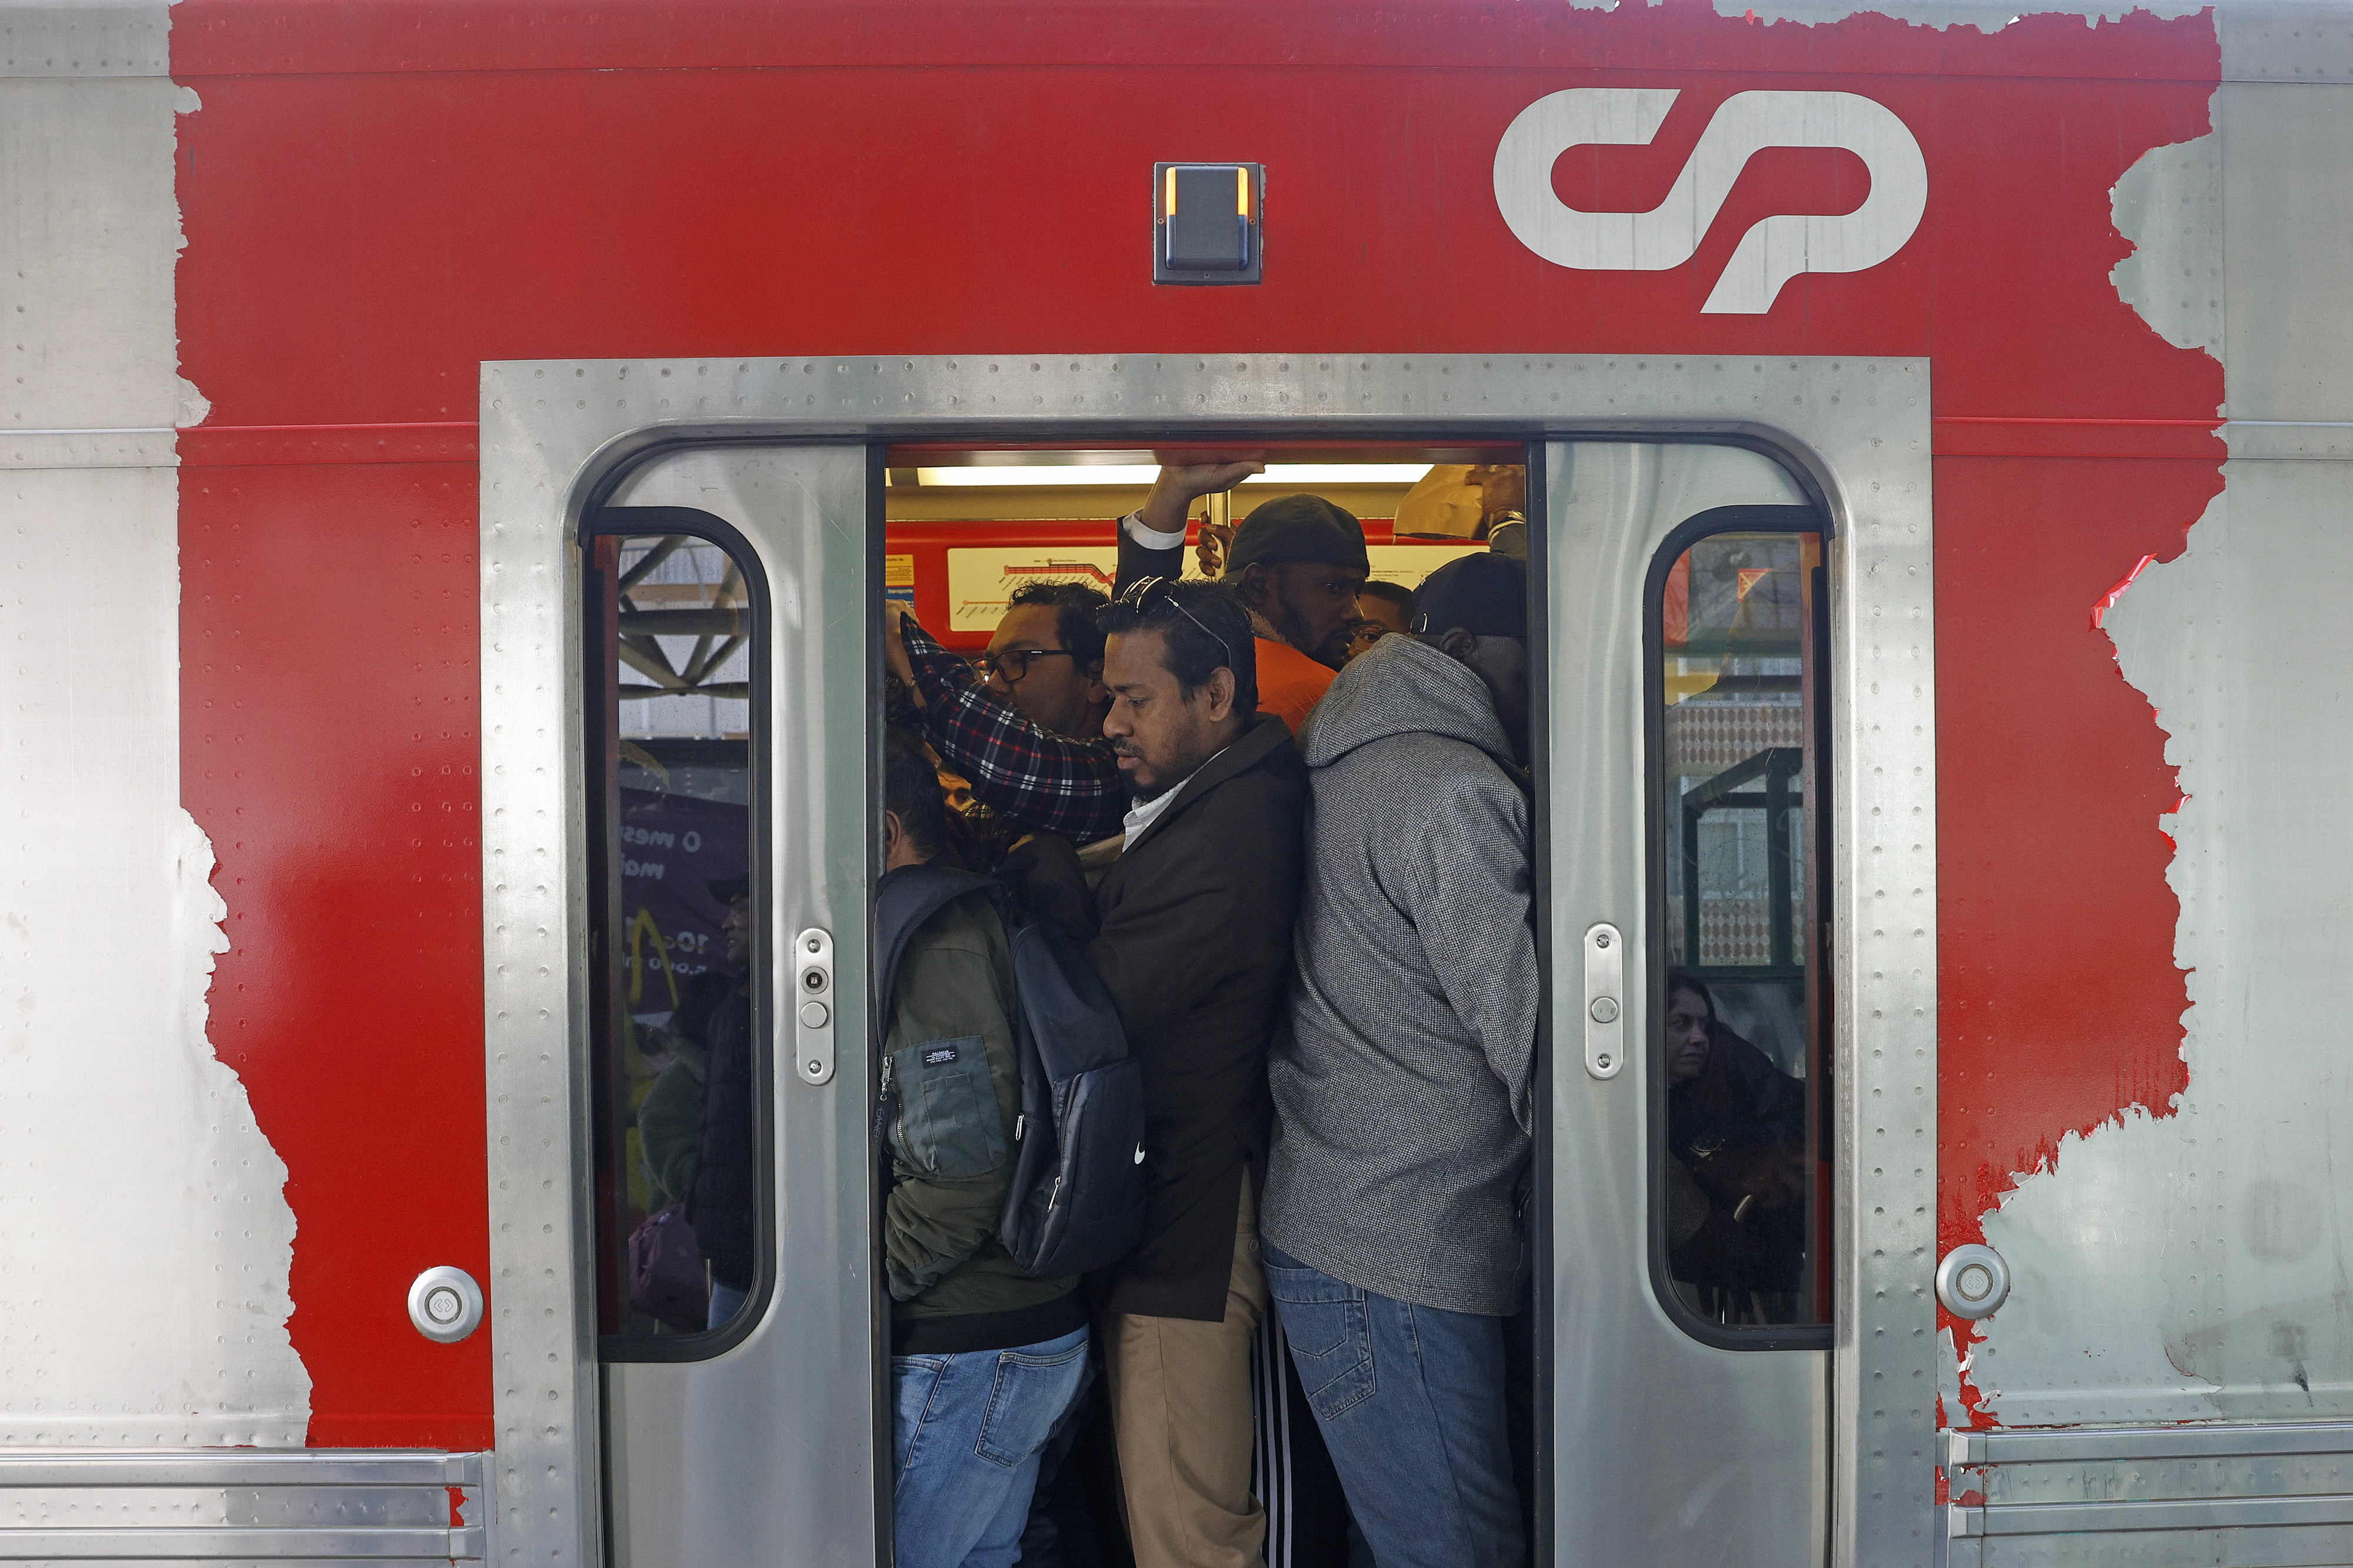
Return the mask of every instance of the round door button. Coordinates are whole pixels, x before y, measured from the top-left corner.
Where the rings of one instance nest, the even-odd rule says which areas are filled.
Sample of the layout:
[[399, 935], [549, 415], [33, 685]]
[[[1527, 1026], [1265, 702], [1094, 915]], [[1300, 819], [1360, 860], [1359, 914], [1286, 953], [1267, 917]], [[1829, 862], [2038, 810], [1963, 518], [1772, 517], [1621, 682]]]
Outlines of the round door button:
[[426, 1338], [446, 1344], [464, 1340], [480, 1325], [484, 1315], [484, 1297], [478, 1283], [463, 1270], [448, 1265], [427, 1269], [415, 1279], [408, 1290], [407, 1307], [412, 1324]]
[[1620, 1005], [1614, 998], [1605, 995], [1596, 997], [1590, 1005], [1589, 1011], [1594, 1022], [1604, 1025], [1614, 1023], [1620, 1016]]
[[804, 1026], [813, 1029], [825, 1027], [829, 1018], [829, 1011], [823, 1003], [812, 1001], [804, 1004], [799, 1010], [799, 1019]]
[[1989, 1316], [2004, 1303], [2011, 1282], [2006, 1263], [1993, 1248], [1980, 1244], [1968, 1244], [1955, 1248], [1940, 1261], [1935, 1275], [1935, 1289], [1941, 1305], [1959, 1318], [1976, 1320]]

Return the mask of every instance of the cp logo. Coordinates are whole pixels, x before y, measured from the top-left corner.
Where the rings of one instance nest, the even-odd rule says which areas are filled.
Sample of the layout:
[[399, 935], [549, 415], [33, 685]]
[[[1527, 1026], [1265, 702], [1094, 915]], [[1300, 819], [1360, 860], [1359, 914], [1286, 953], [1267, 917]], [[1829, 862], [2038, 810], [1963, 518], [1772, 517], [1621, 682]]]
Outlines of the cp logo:
[[1841, 216], [1779, 215], [1759, 221], [1746, 233], [1702, 310], [1706, 313], [1761, 313], [1768, 310], [1784, 282], [1803, 272], [1858, 272], [1887, 259], [1912, 237], [1924, 213], [1927, 184], [1925, 162], [1915, 139], [1894, 112], [1872, 100], [1850, 93], [1755, 90], [1737, 93], [1721, 104], [1662, 205], [1648, 212], [1588, 212], [1561, 202], [1551, 183], [1554, 163], [1566, 150], [1589, 144], [1648, 145], [1679, 94], [1672, 89], [1577, 89], [1549, 94], [1525, 108], [1508, 127], [1496, 151], [1493, 177], [1498, 207], [1515, 237], [1541, 258], [1566, 268], [1597, 270], [1662, 270], [1680, 266], [1694, 256], [1751, 153], [1768, 147], [1839, 147], [1858, 154], [1870, 174], [1870, 193], [1861, 207]]

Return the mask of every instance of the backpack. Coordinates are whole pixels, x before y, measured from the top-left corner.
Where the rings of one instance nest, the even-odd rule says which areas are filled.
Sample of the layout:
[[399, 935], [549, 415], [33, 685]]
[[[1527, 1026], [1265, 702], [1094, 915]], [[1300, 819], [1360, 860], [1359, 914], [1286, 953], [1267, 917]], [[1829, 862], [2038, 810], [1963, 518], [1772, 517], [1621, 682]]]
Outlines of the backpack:
[[[998, 1227], [999, 1241], [1020, 1267], [1039, 1278], [1056, 1278], [1102, 1268], [1127, 1253], [1142, 1238], [1145, 1213], [1145, 1120], [1141, 1065], [1129, 1052], [1115, 1004], [1076, 942], [1052, 922], [1030, 918], [1003, 882], [992, 878], [927, 865], [902, 868], [884, 879], [875, 903], [883, 1038], [890, 1029], [899, 962], [914, 932], [946, 903], [975, 891], [986, 891], [1006, 931], [1012, 957], [1015, 1047], [1020, 1083], [1011, 1180]], [[876, 1120], [878, 1131], [887, 1131], [894, 1109], [888, 1090]]]

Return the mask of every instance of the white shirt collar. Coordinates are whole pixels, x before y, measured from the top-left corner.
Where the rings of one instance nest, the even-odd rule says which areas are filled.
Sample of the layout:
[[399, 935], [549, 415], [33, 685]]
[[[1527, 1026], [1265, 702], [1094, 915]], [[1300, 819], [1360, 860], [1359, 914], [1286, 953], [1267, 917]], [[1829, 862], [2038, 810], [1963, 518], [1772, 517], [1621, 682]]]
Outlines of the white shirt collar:
[[[1197, 769], [1166, 791], [1149, 800], [1134, 803], [1124, 817], [1125, 843], [1132, 846], [1142, 833], [1162, 815], [1200, 769]], [[1205, 767], [1227, 748], [1222, 748], [1201, 765]]]

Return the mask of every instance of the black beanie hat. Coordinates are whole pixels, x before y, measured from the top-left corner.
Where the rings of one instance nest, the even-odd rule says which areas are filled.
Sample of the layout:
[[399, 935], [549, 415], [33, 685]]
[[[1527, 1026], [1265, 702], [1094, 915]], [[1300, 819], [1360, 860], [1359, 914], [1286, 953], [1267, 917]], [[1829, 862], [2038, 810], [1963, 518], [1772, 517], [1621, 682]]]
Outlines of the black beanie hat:
[[1474, 636], [1527, 638], [1526, 573], [1521, 561], [1488, 552], [1464, 555], [1436, 569], [1416, 591], [1416, 616], [1412, 630], [1419, 635], [1431, 635], [1460, 627]]
[[1297, 494], [1272, 500], [1255, 509], [1236, 529], [1228, 557], [1228, 570], [1235, 573], [1252, 563], [1275, 564], [1295, 562], [1319, 563], [1370, 572], [1362, 526], [1354, 515], [1319, 496]]

